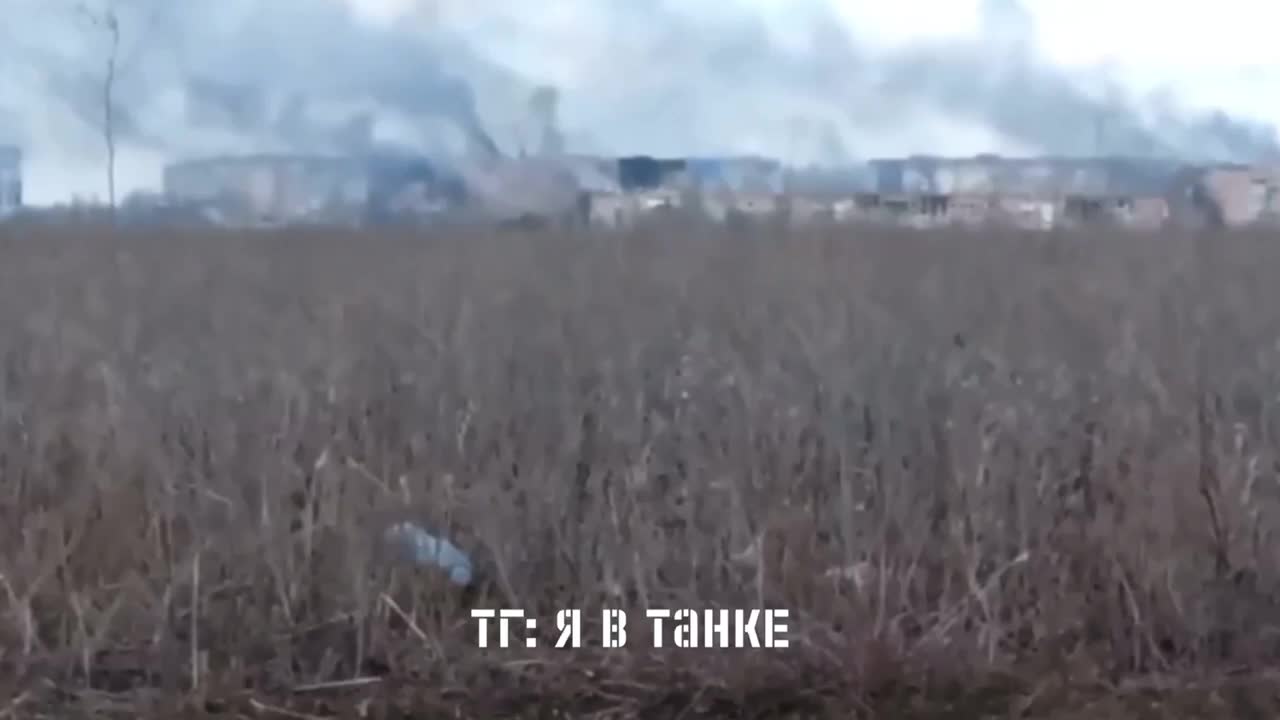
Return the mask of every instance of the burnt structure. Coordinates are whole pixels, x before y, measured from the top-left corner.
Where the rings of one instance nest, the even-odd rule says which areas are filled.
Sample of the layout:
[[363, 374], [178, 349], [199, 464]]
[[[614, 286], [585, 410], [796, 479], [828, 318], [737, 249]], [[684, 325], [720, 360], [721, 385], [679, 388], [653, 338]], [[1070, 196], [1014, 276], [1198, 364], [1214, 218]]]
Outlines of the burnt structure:
[[623, 191], [652, 190], [671, 183], [679, 175], [687, 170], [687, 161], [682, 159], [661, 159], [648, 156], [631, 156], [617, 159], [618, 182]]

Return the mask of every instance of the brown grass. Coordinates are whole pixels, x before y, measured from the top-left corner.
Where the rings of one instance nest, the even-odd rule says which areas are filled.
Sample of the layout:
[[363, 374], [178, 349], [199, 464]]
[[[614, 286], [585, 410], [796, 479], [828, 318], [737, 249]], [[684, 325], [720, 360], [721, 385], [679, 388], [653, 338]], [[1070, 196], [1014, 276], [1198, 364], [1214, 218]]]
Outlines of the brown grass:
[[[433, 237], [155, 230], [8, 227], [0, 232], [0, 659], [1, 717], [113, 712], [125, 716], [428, 717], [452, 708], [469, 717], [552, 716], [555, 709], [591, 717], [1070, 716], [1266, 716], [1277, 708], [1264, 668], [1280, 659], [1280, 296], [1275, 236], [1164, 237], [643, 231], [616, 237], [522, 234]], [[644, 607], [788, 607], [792, 648], [766, 651], [644, 650]], [[558, 607], [587, 609], [586, 644], [599, 643], [591, 619], [604, 605], [633, 611], [628, 650], [477, 650], [468, 607], [520, 606], [549, 624]], [[410, 516], [447, 531], [481, 560], [485, 582], [470, 594], [388, 558], [375, 542], [387, 521]]]

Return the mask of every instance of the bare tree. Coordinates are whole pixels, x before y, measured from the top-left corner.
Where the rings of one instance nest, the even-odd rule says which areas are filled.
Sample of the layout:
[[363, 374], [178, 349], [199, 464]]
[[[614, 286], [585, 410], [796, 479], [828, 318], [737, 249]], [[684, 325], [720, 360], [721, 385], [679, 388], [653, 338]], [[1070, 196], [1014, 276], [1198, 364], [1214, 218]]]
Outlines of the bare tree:
[[78, 9], [93, 25], [105, 31], [109, 42], [101, 91], [101, 98], [103, 109], [103, 123], [102, 130], [107, 156], [107, 187], [109, 208], [113, 214], [117, 206], [115, 182], [116, 142], [115, 90], [120, 39], [120, 29], [118, 17], [114, 6], [108, 6], [100, 11], [95, 11], [81, 4]]

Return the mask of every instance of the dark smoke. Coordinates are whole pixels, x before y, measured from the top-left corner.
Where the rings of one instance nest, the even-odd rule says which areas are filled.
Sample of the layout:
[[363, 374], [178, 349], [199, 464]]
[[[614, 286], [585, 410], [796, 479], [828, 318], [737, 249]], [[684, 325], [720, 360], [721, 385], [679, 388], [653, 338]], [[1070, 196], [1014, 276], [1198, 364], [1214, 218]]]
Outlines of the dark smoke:
[[[1249, 161], [1277, 157], [1277, 140], [1272, 127], [1235, 118], [1221, 111], [1195, 112], [1176, 102], [1159, 104], [1094, 74], [1065, 71], [1049, 64], [1038, 52], [1034, 21], [1016, 0], [992, 0], [984, 4], [981, 28], [975, 37], [923, 41], [890, 51], [873, 47], [846, 32], [828, 7], [797, 2], [794, 24], [806, 26], [810, 42], [804, 53], [777, 48], [763, 19], [744, 13], [710, 22], [682, 16], [669, 5], [654, 11], [646, 28], [632, 33], [632, 46], [610, 59], [610, 76], [629, 78], [623, 87], [642, 89], [637, 96], [610, 95], [607, 85], [597, 88], [615, 111], [593, 114], [593, 129], [633, 139], [630, 144], [607, 143], [613, 152], [653, 151], [671, 155], [681, 146], [703, 152], [762, 151], [785, 157], [794, 151], [796, 119], [805, 119], [804, 144], [822, 158], [825, 148], [840, 147], [862, 157], [886, 154], [886, 144], [907, 152], [956, 152], [946, 145], [947, 131], [930, 135], [922, 130], [934, 124], [985, 128], [1005, 145], [981, 149], [1065, 155], [1115, 154], [1174, 157], [1198, 161]], [[763, 143], [753, 144], [760, 133], [772, 134]], [[573, 97], [577, 108], [592, 101]], [[665, 82], [649, 84], [644, 80], [656, 76]], [[666, 142], [669, 137], [684, 137], [684, 142]]]
[[[174, 51], [188, 71], [181, 78], [188, 97], [197, 97], [223, 111], [223, 125], [243, 135], [322, 144], [325, 140], [339, 144], [351, 122], [371, 111], [396, 112], [410, 117], [442, 119], [452, 124], [476, 150], [491, 155], [499, 150], [484, 128], [470, 82], [460, 74], [468, 68], [463, 48], [404, 29], [374, 29], [364, 24], [342, 4], [312, 0], [260, 3], [230, 2], [240, 8], [236, 23], [221, 22], [226, 31], [215, 38], [208, 28], [235, 13], [226, 9], [227, 0], [188, 0], [180, 13], [171, 15], [183, 38]], [[210, 14], [210, 25], [195, 24], [190, 15]], [[429, 145], [426, 126], [417, 141]], [[271, 103], [283, 103], [282, 112], [272, 113]], [[326, 111], [340, 114], [335, 118], [322, 118]]]
[[[787, 160], [836, 161], [903, 152], [1035, 152], [1059, 155], [1106, 153], [1168, 156], [1200, 161], [1249, 161], [1279, 157], [1274, 129], [1217, 112], [1191, 112], [1171, 93], [1137, 96], [1102, 78], [1052, 68], [1037, 52], [1034, 23], [1015, 0], [988, 1], [980, 34], [886, 51], [861, 42], [821, 0], [798, 0], [777, 18], [730, 0], [712, 4], [654, 0], [562, 0], [579, 12], [575, 41], [544, 35], [522, 7], [478, 4], [473, 13], [497, 13], [500, 23], [371, 26], [337, 0], [115, 0], [122, 27], [122, 62], [118, 90], [122, 172], [128, 173], [132, 156], [160, 160], [199, 154], [240, 151], [369, 152], [391, 150], [489, 157], [516, 152], [515, 142], [490, 135], [538, 117], [548, 146], [574, 152], [673, 155], [764, 154]], [[86, 178], [100, 163], [102, 37], [76, 19], [71, 0], [7, 0], [17, 7], [0, 30], [0, 138], [26, 145], [34, 166], [70, 165]], [[573, 81], [539, 75], [537, 59], [553, 56], [576, 66]], [[803, 48], [779, 42], [776, 32], [781, 22], [805, 39]], [[144, 164], [124, 185], [156, 182], [156, 168]]]
[[1118, 154], [1144, 156], [1177, 157], [1195, 161], [1275, 159], [1280, 153], [1274, 127], [1232, 118], [1222, 111], [1195, 113], [1181, 112], [1167, 96], [1162, 103], [1133, 96], [1112, 85], [1098, 97], [1086, 91], [1083, 80], [1049, 66], [1035, 55], [1033, 23], [1016, 0], [989, 0], [985, 3], [984, 32], [975, 42], [932, 42], [897, 54], [883, 64], [884, 79], [880, 89], [890, 96], [927, 101], [945, 112], [982, 122], [1012, 138], [1056, 155]]
[[[116, 124], [121, 141], [175, 156], [232, 149], [223, 145], [306, 151], [346, 151], [345, 143], [366, 144], [372, 140], [356, 127], [364, 117], [404, 119], [397, 143], [423, 151], [439, 145], [443, 126], [479, 153], [496, 154], [499, 147], [484, 129], [474, 94], [475, 85], [523, 87], [522, 80], [474, 56], [458, 40], [440, 35], [426, 36], [406, 28], [375, 29], [361, 22], [344, 4], [330, 0], [183, 0], [115, 0], [122, 38], [116, 97], [126, 121]], [[9, 14], [5, 21], [16, 20], [15, 41], [0, 48], [0, 64], [32, 67], [34, 80], [23, 92], [0, 93], [0, 107], [20, 112], [27, 107], [26, 127], [0, 129], [34, 145], [40, 105], [75, 120], [79, 132], [61, 142], [84, 150], [102, 124], [101, 89], [107, 51], [94, 29], [79, 21], [71, 3], [38, 6], [31, 0], [11, 0], [31, 3], [32, 12]]]

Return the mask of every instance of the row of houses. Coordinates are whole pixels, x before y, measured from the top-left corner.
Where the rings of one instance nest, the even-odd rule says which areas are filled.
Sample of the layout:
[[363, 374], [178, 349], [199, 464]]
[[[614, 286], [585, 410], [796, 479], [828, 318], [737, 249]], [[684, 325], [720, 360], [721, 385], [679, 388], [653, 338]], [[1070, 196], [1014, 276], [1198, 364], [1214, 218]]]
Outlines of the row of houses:
[[[959, 158], [924, 156], [876, 160], [834, 168], [789, 168], [774, 160], [760, 157], [661, 158], [638, 156], [614, 158], [578, 155], [450, 161], [405, 155], [325, 156], [278, 154], [210, 157], [175, 163], [165, 169], [162, 195], [147, 207], [187, 208], [194, 214], [223, 224], [430, 222], [469, 213], [503, 221], [537, 218], [622, 228], [652, 216], [676, 213], [716, 222], [876, 223], [918, 228], [996, 223], [1037, 230], [1107, 223], [1152, 231], [1172, 224], [1228, 227], [1280, 223], [1280, 167], [1234, 165], [1192, 166], [1165, 159], [1108, 157], [1088, 158], [1050, 157], [1016, 158], [987, 155]], [[22, 155], [16, 147], [0, 146], [0, 216], [14, 213], [22, 204]]]
[[1234, 227], [1280, 221], [1280, 168], [1237, 165], [1195, 166], [1149, 158], [1007, 158], [991, 155], [962, 158], [918, 157], [876, 160], [842, 170], [786, 168], [776, 161], [760, 157], [684, 158], [562, 156], [555, 159], [519, 159], [463, 164], [387, 156], [358, 158], [263, 155], [213, 158], [175, 164], [165, 173], [165, 195], [171, 202], [210, 208], [227, 222], [339, 221], [430, 220], [470, 209], [483, 214], [505, 205], [505, 215], [533, 216], [622, 228], [651, 216], [678, 212], [716, 222], [739, 220], [892, 224], [918, 228], [994, 223], [1038, 230], [1103, 223], [1153, 231], [1171, 224]]
[[1259, 224], [1280, 224], [1280, 168], [1242, 165], [1190, 166], [1164, 160], [1141, 158], [1006, 158], [984, 154], [970, 158], [919, 157], [876, 160], [845, 174], [840, 182], [809, 183], [805, 171], [788, 170], [779, 176], [780, 187], [701, 186], [678, 174], [652, 187], [594, 192], [591, 197], [589, 218], [597, 226], [626, 226], [654, 212], [688, 211], [713, 220], [765, 218], [799, 224], [820, 222], [888, 224], [916, 228], [968, 225], [999, 224], [1034, 230], [1104, 225], [1115, 225], [1140, 230], [1157, 230], [1171, 225], [1201, 227], [1240, 227]]
[[785, 193], [781, 164], [766, 159], [662, 159], [643, 156], [616, 158], [576, 156], [434, 160], [406, 156], [338, 157], [295, 155], [248, 155], [205, 158], [171, 164], [164, 173], [164, 195], [170, 204], [201, 208], [215, 222], [239, 224], [271, 224], [295, 222], [351, 222], [428, 221], [469, 214], [500, 222], [536, 218], [618, 225], [634, 220], [647, 212], [685, 204], [680, 197], [690, 192], [777, 197]]

